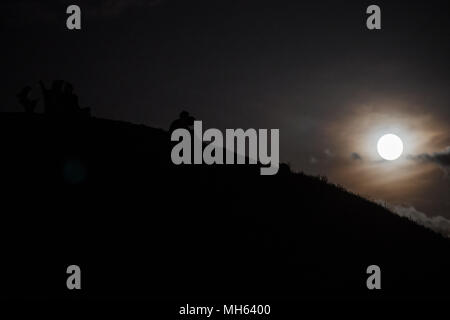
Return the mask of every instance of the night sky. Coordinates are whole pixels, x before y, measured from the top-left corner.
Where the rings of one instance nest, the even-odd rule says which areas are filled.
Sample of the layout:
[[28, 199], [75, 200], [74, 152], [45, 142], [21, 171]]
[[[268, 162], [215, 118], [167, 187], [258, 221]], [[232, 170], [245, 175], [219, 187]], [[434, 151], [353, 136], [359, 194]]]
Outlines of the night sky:
[[[185, 108], [207, 127], [221, 128], [280, 128], [280, 158], [297, 170], [312, 174], [321, 174], [359, 194], [428, 215], [450, 217], [449, 179], [450, 151], [450, 26], [448, 1], [212, 1], [183, 0], [135, 1], [45, 1], [18, 0], [1, 2], [1, 54], [2, 74], [0, 86], [1, 111], [20, 111], [15, 95], [25, 85], [33, 85], [35, 97], [39, 96], [37, 82], [63, 79], [73, 83], [82, 107], [91, 107], [94, 116], [165, 128]], [[392, 162], [382, 160], [376, 153], [376, 140], [389, 131], [401, 137], [405, 145], [403, 157]], [[66, 6], [77, 3], [82, 9], [82, 31], [69, 31], [66, 27]], [[382, 30], [370, 31], [366, 28], [366, 7], [371, 4], [380, 5], [382, 12]]]

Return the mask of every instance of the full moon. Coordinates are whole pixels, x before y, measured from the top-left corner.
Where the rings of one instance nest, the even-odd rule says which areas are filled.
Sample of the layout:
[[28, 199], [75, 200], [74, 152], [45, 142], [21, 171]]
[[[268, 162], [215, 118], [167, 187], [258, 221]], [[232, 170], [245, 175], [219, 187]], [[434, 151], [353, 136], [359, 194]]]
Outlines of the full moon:
[[399, 158], [403, 152], [403, 143], [401, 139], [397, 135], [391, 134], [385, 134], [378, 140], [377, 147], [378, 154], [384, 159], [390, 161], [395, 160]]

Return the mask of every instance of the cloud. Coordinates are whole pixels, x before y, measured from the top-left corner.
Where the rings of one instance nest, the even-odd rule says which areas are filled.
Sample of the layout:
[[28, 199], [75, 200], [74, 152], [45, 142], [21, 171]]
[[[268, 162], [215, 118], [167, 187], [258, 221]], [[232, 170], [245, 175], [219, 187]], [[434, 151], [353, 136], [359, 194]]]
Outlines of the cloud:
[[362, 160], [362, 158], [358, 153], [354, 152], [352, 153], [351, 154], [351, 159], [354, 160]]
[[410, 159], [423, 162], [434, 163], [438, 165], [447, 173], [449, 173], [450, 167], [450, 146], [448, 146], [448, 147], [441, 151], [429, 154], [430, 153], [425, 153], [409, 157]]
[[383, 201], [376, 201], [385, 206], [394, 213], [402, 217], [405, 217], [417, 223], [418, 224], [430, 229], [446, 237], [450, 238], [450, 220], [445, 218], [441, 216], [435, 216], [431, 217], [422, 212], [417, 210], [412, 206], [407, 207], [398, 205], [391, 205], [387, 204]]
[[334, 153], [329, 149], [325, 149], [324, 152], [324, 153], [326, 156], [331, 158], [334, 157]]

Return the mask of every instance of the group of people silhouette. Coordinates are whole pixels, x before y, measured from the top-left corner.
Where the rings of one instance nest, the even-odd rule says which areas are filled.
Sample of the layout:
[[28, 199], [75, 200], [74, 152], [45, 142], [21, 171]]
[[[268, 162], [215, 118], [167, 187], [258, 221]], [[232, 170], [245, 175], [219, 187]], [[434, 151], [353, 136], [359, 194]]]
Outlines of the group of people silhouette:
[[[60, 80], [54, 80], [50, 88], [47, 88], [43, 81], [39, 82], [44, 104], [44, 112], [46, 115], [62, 117], [67, 116], [90, 116], [90, 108], [82, 108], [79, 106], [78, 97], [74, 92], [74, 88], [72, 84], [66, 81]], [[29, 86], [25, 86], [17, 95], [19, 103], [24, 109], [26, 113], [33, 114], [35, 112], [39, 99], [31, 99], [30, 94], [33, 88]], [[186, 111], [182, 111], [179, 115], [179, 118], [173, 121], [170, 126], [169, 131], [171, 133], [175, 130], [181, 128], [191, 131], [193, 130], [193, 126], [196, 119]]]
[[[90, 108], [82, 108], [79, 106], [78, 97], [74, 92], [74, 88], [71, 83], [61, 80], [55, 80], [50, 88], [47, 88], [44, 83], [40, 80], [40, 86], [44, 102], [44, 113], [48, 115], [59, 116], [90, 116]], [[31, 99], [29, 96], [32, 89], [30, 86], [26, 86], [18, 93], [17, 97], [21, 106], [24, 108], [26, 113], [34, 113], [39, 99]]]

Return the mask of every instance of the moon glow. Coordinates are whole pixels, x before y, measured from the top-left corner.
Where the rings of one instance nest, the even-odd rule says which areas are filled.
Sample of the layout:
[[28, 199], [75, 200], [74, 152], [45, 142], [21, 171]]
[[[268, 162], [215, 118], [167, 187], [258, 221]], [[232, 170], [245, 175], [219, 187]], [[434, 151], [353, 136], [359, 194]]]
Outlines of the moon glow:
[[402, 155], [403, 151], [403, 143], [401, 139], [397, 135], [391, 134], [386, 134], [379, 138], [377, 145], [377, 149], [378, 153], [383, 159], [391, 161], [398, 159]]

